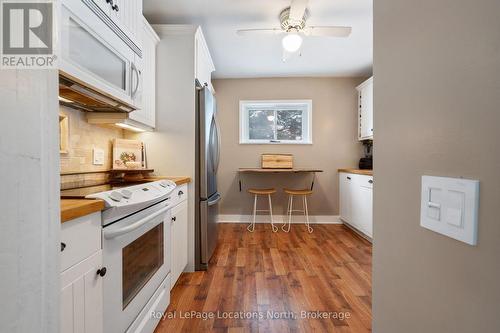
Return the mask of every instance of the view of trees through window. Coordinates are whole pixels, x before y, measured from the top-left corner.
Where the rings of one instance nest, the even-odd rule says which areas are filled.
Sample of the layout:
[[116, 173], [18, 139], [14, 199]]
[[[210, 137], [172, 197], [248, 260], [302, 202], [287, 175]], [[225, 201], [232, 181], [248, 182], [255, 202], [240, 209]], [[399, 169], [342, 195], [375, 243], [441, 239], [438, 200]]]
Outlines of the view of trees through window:
[[303, 111], [301, 110], [283, 109], [265, 110], [252, 109], [248, 111], [249, 139], [254, 140], [285, 140], [298, 141], [302, 140]]

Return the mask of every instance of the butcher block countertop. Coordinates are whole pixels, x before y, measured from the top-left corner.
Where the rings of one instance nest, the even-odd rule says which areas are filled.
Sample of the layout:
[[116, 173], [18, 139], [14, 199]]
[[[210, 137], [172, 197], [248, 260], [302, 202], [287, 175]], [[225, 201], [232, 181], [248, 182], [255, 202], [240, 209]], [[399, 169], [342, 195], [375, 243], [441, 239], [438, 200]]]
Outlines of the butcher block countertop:
[[143, 180], [148, 181], [152, 181], [163, 180], [165, 179], [170, 180], [176, 183], [177, 187], [178, 186], [192, 182], [190, 177], [184, 177], [180, 176], [176, 177], [166, 177], [158, 176], [156, 177], [147, 177]]
[[343, 169], [338, 169], [338, 172], [348, 173], [355, 174], [366, 175], [373, 176], [373, 170], [366, 170], [356, 169], [347, 168]]
[[96, 212], [98, 212], [104, 209], [104, 201], [100, 200], [88, 199], [61, 199], [60, 205], [61, 223], [62, 223]]

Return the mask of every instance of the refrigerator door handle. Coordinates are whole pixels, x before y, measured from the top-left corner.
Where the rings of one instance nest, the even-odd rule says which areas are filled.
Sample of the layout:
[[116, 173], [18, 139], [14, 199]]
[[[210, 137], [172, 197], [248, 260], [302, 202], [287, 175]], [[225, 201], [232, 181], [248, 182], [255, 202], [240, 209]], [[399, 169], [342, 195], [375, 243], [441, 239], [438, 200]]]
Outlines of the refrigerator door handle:
[[220, 129], [216, 113], [214, 113], [214, 119], [216, 128], [217, 138], [217, 161], [215, 165], [215, 169], [214, 172], [217, 173], [219, 168], [220, 160], [220, 152], [221, 144]]

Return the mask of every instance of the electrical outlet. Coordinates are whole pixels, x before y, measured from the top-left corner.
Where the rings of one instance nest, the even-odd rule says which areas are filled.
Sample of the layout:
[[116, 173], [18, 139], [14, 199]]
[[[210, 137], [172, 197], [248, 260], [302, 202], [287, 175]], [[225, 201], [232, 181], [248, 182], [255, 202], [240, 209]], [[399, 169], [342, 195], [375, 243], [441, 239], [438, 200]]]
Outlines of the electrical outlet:
[[99, 148], [94, 148], [93, 151], [93, 165], [104, 165], [104, 150]]

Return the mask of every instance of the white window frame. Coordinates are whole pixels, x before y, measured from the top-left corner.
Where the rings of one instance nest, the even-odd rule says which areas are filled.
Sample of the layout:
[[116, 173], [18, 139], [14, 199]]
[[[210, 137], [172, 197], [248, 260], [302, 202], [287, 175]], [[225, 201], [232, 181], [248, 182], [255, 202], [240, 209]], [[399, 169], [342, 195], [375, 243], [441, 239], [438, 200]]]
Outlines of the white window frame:
[[[312, 100], [240, 100], [239, 121], [239, 136], [240, 134], [239, 143], [242, 144], [312, 144]], [[301, 108], [305, 114], [302, 120], [302, 140], [299, 141], [295, 140], [258, 140], [249, 138], [249, 132], [248, 113], [250, 108], [254, 108], [256, 107], [271, 109], [275, 108], [292, 107]]]

